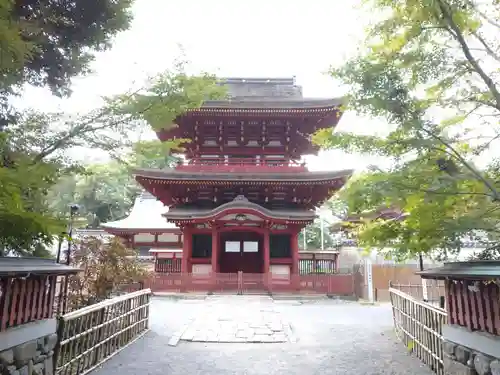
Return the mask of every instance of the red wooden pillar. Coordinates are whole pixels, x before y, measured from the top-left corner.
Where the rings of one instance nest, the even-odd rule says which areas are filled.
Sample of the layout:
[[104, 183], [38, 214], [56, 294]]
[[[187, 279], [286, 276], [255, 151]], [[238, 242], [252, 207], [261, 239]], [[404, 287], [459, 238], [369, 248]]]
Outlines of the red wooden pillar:
[[291, 236], [291, 248], [292, 262], [292, 266], [291, 273], [294, 274], [298, 274], [299, 272], [299, 256], [298, 235], [298, 230], [294, 232], [293, 232]]
[[267, 229], [264, 232], [264, 242], [263, 246], [264, 254], [263, 253], [264, 259], [264, 265], [263, 272], [267, 277], [267, 275], [270, 271], [270, 231], [271, 230]]
[[183, 250], [181, 268], [182, 273], [187, 273], [191, 272], [191, 265], [192, 243], [192, 237], [191, 228], [187, 226], [185, 228], [184, 226], [183, 237]]
[[217, 227], [214, 225], [212, 228], [212, 253], [211, 257], [212, 271], [215, 275], [219, 270], [219, 261], [218, 257], [219, 253], [218, 244], [218, 236]]

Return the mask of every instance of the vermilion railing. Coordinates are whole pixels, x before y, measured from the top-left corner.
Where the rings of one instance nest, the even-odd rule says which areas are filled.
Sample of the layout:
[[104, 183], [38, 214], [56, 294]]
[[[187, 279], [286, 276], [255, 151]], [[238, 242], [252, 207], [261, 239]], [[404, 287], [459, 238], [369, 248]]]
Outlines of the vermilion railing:
[[231, 292], [242, 294], [262, 292], [281, 293], [315, 293], [319, 294], [353, 296], [356, 294], [355, 277], [354, 273], [344, 274], [314, 275], [289, 275], [253, 274], [240, 272], [236, 273], [214, 273], [203, 275], [198, 275], [190, 273], [164, 274], [156, 274], [151, 278], [145, 281], [143, 287], [149, 288], [154, 292]]
[[461, 280], [447, 280], [447, 295], [446, 295], [449, 324], [455, 324], [466, 328], [472, 331], [481, 331], [496, 335], [500, 335], [500, 321], [499, 317], [500, 307], [500, 287], [494, 282], [485, 285], [481, 282], [472, 283]]
[[252, 157], [244, 158], [207, 158], [195, 158], [184, 161], [178, 164], [176, 168], [178, 170], [208, 170], [226, 171], [249, 170], [274, 170], [295, 172], [307, 170], [304, 162], [298, 162], [281, 158], [256, 158]]
[[155, 272], [164, 273], [180, 273], [181, 271], [181, 266], [182, 260], [180, 259], [166, 258], [168, 259], [156, 259], [155, 261], [154, 270]]
[[55, 310], [54, 310], [57, 280], [57, 276], [34, 276], [29, 278], [13, 277], [4, 277], [0, 278], [0, 331], [34, 321], [53, 317]]

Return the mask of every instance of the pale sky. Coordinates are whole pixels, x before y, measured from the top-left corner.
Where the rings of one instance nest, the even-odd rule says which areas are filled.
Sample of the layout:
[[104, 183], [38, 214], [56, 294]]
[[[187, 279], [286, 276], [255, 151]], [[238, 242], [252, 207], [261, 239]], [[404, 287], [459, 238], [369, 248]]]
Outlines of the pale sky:
[[[45, 111], [62, 110], [69, 112], [84, 111], [99, 105], [101, 96], [125, 92], [137, 82], [141, 82], [148, 76], [169, 68], [175, 58], [179, 56], [179, 45], [183, 46], [186, 55], [195, 69], [212, 72], [220, 76], [257, 77], [285, 77], [296, 76], [297, 83], [303, 86], [304, 97], [335, 97], [343, 94], [344, 90], [325, 73], [330, 66], [339, 66], [356, 51], [368, 20], [357, 8], [357, 0], [343, 1], [312, 0], [306, 1], [262, 0], [244, 1], [214, 0], [137, 0], [134, 9], [134, 19], [131, 29], [117, 37], [111, 50], [98, 54], [93, 66], [94, 74], [74, 80], [72, 98], [60, 100], [50, 96], [46, 90], [29, 88], [23, 98], [23, 104]], [[335, 151], [330, 151], [308, 159], [310, 170], [361, 169], [370, 164], [380, 164], [380, 160], [364, 158]], [[362, 119], [348, 112], [341, 120], [338, 130], [350, 130], [359, 133], [372, 133], [376, 130], [384, 131], [384, 125], [373, 121]], [[102, 157], [90, 151], [85, 156], [94, 160]]]

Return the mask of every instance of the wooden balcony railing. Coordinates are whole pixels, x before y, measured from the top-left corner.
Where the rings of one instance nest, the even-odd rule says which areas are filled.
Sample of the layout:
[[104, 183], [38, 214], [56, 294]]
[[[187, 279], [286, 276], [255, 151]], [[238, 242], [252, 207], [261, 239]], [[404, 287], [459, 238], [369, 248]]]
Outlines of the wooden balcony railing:
[[298, 162], [281, 158], [255, 158], [251, 157], [247, 158], [211, 158], [206, 157], [202, 158], [197, 158], [181, 161], [176, 168], [177, 170], [202, 171], [234, 172], [243, 171], [259, 171], [263, 172], [267, 171], [284, 172], [289, 172], [294, 173], [307, 170], [304, 162]]

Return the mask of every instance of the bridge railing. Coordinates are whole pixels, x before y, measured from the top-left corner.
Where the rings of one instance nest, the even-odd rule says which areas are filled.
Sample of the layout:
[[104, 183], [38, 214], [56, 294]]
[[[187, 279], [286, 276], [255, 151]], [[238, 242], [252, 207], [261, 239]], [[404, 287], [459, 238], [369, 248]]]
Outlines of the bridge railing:
[[447, 320], [447, 313], [445, 310], [422, 301], [414, 297], [399, 290], [397, 285], [391, 284], [389, 290], [393, 313], [395, 331], [399, 339], [402, 341], [409, 351], [413, 352], [420, 360], [431, 368], [437, 375], [444, 375], [443, 360], [444, 356], [443, 351], [443, 343], [442, 328]]
[[83, 375], [87, 373], [148, 331], [150, 297], [152, 292], [148, 289], [144, 289], [104, 301], [63, 315], [58, 318], [58, 343], [55, 349], [55, 373], [62, 375]]

